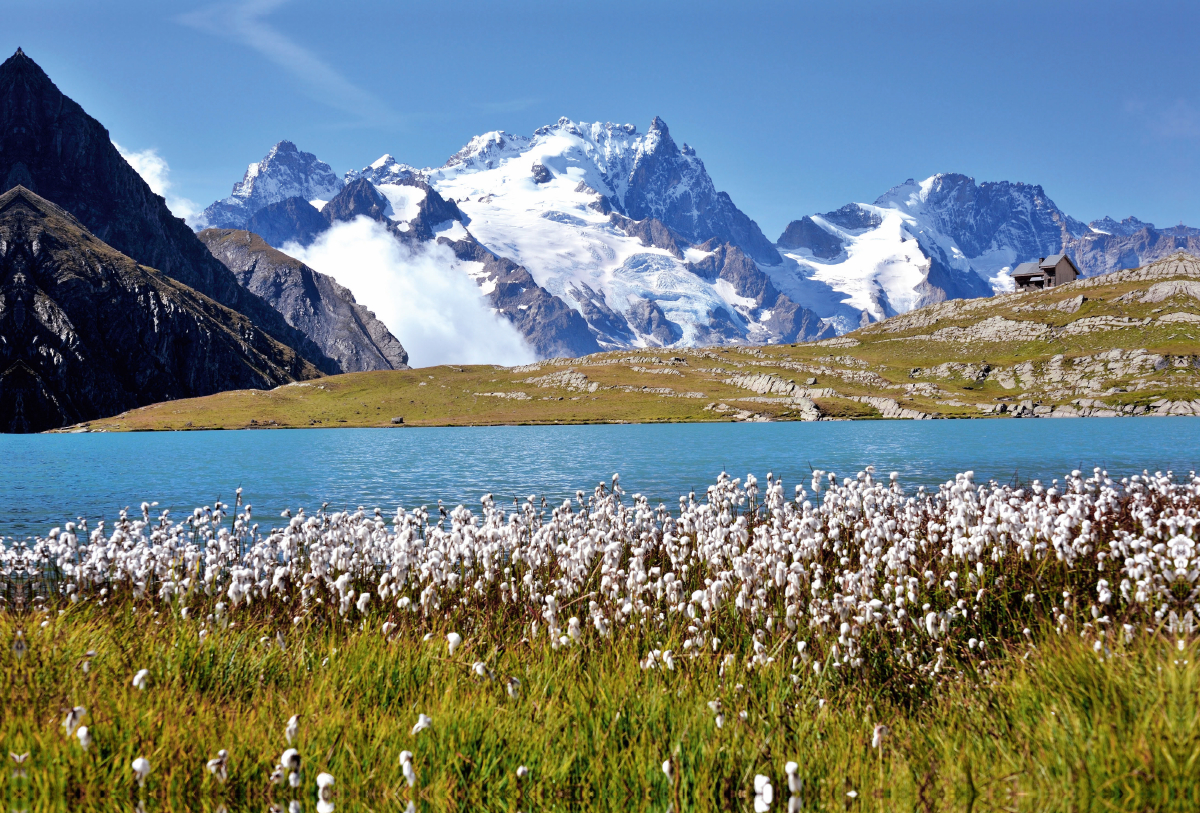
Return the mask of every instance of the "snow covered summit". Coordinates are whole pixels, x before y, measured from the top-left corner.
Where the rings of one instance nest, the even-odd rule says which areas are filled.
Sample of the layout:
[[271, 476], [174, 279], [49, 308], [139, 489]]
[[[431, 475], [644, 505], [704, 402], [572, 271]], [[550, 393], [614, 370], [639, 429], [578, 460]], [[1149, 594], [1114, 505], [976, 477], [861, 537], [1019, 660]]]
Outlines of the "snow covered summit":
[[285, 140], [276, 143], [261, 161], [249, 165], [242, 180], [234, 185], [230, 196], [208, 206], [193, 225], [198, 230], [206, 228], [245, 228], [251, 217], [267, 205], [298, 197], [314, 203], [328, 201], [340, 191], [344, 184], [328, 164], [318, 159], [314, 154], [300, 151], [294, 143]]

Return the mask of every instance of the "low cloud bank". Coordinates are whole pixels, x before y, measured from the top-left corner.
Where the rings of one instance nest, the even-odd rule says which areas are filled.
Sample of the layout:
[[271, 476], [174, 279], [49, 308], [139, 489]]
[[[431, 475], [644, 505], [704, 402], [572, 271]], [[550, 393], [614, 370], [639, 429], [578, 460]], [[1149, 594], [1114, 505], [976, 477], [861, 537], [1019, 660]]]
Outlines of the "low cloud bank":
[[451, 363], [517, 365], [537, 360], [519, 332], [504, 317], [493, 312], [475, 282], [467, 276], [463, 265], [446, 246], [426, 245], [412, 251], [374, 221], [361, 216], [350, 222], [337, 223], [306, 248], [290, 242], [281, 250], [318, 271], [331, 276], [353, 293], [357, 301], [372, 310], [400, 341], [410, 355], [410, 365], [420, 367]]
[[189, 221], [201, 211], [200, 207], [189, 199], [169, 194], [173, 185], [169, 177], [170, 169], [167, 161], [153, 148], [140, 151], [127, 150], [114, 141], [113, 144], [121, 155], [135, 170], [150, 187], [153, 192], [164, 197], [168, 207], [175, 216]]

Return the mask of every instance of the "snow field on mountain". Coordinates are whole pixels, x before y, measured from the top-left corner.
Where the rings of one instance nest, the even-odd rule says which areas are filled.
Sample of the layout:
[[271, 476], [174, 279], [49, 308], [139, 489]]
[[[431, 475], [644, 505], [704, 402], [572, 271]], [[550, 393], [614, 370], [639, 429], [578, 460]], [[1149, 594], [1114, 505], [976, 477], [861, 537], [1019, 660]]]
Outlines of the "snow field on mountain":
[[421, 188], [408, 185], [390, 184], [378, 184], [374, 186], [389, 202], [391, 209], [387, 216], [400, 223], [407, 223], [419, 215], [419, 205], [426, 197], [426, 191]]
[[[466, 227], [485, 247], [526, 267], [538, 283], [576, 309], [580, 308], [577, 293], [583, 284], [604, 295], [607, 305], [619, 313], [628, 314], [633, 301], [644, 298], [656, 301], [669, 319], [684, 329], [683, 344], [694, 342], [698, 326], [708, 324], [708, 312], [741, 303], [740, 298], [727, 296], [686, 269], [685, 264], [665, 250], [647, 246], [610, 224], [608, 216], [588, 207], [598, 196], [590, 191], [576, 191], [582, 183], [594, 189], [606, 185], [594, 161], [611, 157], [577, 136], [558, 132], [534, 139], [523, 152], [496, 147], [487, 157], [496, 166], [477, 168], [480, 159], [431, 172], [430, 181], [444, 197], [454, 198], [469, 220]], [[538, 185], [532, 176], [535, 163], [548, 168], [554, 178]], [[689, 259], [701, 260], [707, 253], [690, 248]], [[635, 345], [658, 344], [655, 340], [642, 336]]]
[[518, 365], [535, 361], [536, 356], [510, 322], [492, 311], [472, 278], [479, 275], [483, 264], [460, 262], [446, 246], [431, 244], [413, 250], [399, 242], [382, 225], [362, 216], [352, 221], [336, 223], [307, 248], [291, 242], [282, 251], [334, 279], [352, 291], [357, 301], [366, 304], [408, 350], [412, 367], [432, 366], [445, 363]]
[[[905, 227], [916, 224], [913, 218], [898, 211], [870, 208], [883, 217], [883, 223], [872, 229], [849, 230], [840, 228], [818, 216], [811, 218], [821, 227], [842, 239], [845, 247], [839, 257], [830, 262], [813, 257], [810, 252], [799, 250], [784, 251], [784, 255], [805, 269], [803, 273], [845, 296], [842, 301], [856, 311], [867, 311], [877, 320], [912, 309], [919, 296], [915, 289], [925, 277], [929, 262]], [[891, 307], [890, 312], [884, 309], [881, 291]]]

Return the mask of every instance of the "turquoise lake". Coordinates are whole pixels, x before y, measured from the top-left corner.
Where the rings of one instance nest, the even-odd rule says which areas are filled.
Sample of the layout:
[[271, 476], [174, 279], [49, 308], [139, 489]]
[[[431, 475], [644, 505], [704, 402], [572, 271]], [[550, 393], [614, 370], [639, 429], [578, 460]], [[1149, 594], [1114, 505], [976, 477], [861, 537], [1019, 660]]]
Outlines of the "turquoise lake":
[[475, 506], [488, 491], [500, 500], [536, 495], [557, 502], [620, 472], [623, 489], [672, 505], [692, 488], [701, 494], [723, 469], [738, 478], [752, 472], [762, 480], [769, 470], [784, 479], [789, 496], [795, 483], [809, 483], [813, 467], [850, 477], [869, 464], [883, 473], [898, 471], [904, 487], [935, 486], [971, 469], [978, 481], [1053, 480], [1076, 468], [1103, 467], [1116, 476], [1159, 470], [1184, 474], [1200, 467], [1200, 418], [1176, 418], [888, 421], [740, 424], [703, 424], [307, 430], [0, 436], [0, 534], [14, 538], [46, 533], [51, 527], [79, 517], [113, 520], [121, 508], [152, 500], [178, 514], [220, 499], [230, 501], [239, 485], [264, 526], [277, 522], [282, 509], [381, 507], [385, 512], [438, 502]]

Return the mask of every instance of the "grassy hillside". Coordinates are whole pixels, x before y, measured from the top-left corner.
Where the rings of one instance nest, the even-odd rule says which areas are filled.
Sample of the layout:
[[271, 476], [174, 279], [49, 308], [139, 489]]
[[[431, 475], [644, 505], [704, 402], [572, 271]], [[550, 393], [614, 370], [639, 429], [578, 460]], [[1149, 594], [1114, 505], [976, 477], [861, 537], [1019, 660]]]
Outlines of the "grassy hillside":
[[79, 427], [75, 431], [268, 427], [359, 426], [428, 425], [745, 420], [797, 420], [884, 417], [895, 418], [1200, 413], [1200, 261], [1181, 254], [1142, 268], [1079, 281], [1047, 291], [947, 302], [904, 314], [835, 339], [789, 346], [619, 351], [512, 368], [483, 365], [341, 375], [265, 391], [246, 390], [153, 405]]

